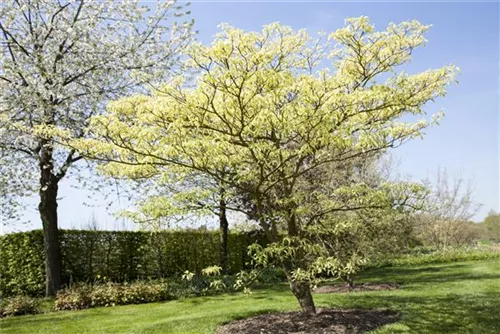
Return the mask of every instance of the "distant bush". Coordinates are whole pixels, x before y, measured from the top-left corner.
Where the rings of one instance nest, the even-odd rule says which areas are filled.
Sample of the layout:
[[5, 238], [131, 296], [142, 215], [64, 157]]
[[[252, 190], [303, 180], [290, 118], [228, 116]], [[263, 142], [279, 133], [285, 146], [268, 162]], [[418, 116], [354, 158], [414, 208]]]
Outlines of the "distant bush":
[[264, 268], [260, 273], [259, 276], [256, 281], [259, 283], [266, 284], [273, 284], [277, 283], [284, 282], [286, 281], [286, 277], [285, 273], [282, 269], [274, 267], [266, 267], [268, 268]]
[[[120, 283], [109, 282], [107, 277], [96, 276], [93, 282], [89, 283], [80, 282], [58, 292], [52, 310], [77, 310], [98, 307], [111, 307], [120, 305], [150, 303], [191, 297], [213, 295], [227, 292], [244, 291], [249, 291], [248, 287], [252, 284], [276, 284], [285, 280], [285, 275], [282, 270], [274, 267], [264, 268], [260, 270], [242, 271], [235, 275], [222, 275], [220, 266], [211, 266], [201, 270], [199, 274], [188, 271], [179, 276], [153, 280], [141, 280]], [[12, 315], [42, 313], [37, 309], [30, 312], [28, 306], [33, 305], [39, 306], [38, 301], [43, 300], [24, 296], [12, 298], [13, 304], [9, 304], [7, 313], [5, 303], [1, 310], [2, 315]], [[22, 311], [13, 312], [14, 305], [26, 305]], [[247, 279], [249, 284], [243, 284]]]
[[169, 293], [168, 284], [163, 282], [141, 281], [132, 283], [100, 283], [95, 285], [81, 284], [77, 284], [71, 288], [60, 291], [57, 295], [55, 303], [55, 310], [72, 310], [103, 306], [104, 307], [120, 305], [158, 302], [176, 298]]
[[417, 265], [439, 263], [446, 263], [464, 261], [469, 261], [493, 259], [500, 258], [500, 252], [485, 248], [450, 248], [442, 250], [434, 250], [430, 248], [417, 248], [410, 253], [391, 258], [381, 259], [369, 265], [371, 267], [403, 266]]
[[75, 310], [89, 308], [91, 305], [91, 299], [90, 295], [92, 287], [86, 284], [75, 284], [72, 288], [68, 289], [60, 290], [57, 294], [55, 302], [55, 310]]
[[0, 317], [10, 316], [21, 315], [35, 314], [40, 313], [40, 307], [39, 309], [40, 304], [38, 299], [27, 296], [15, 296], [17, 297], [10, 298], [2, 301], [2, 305], [0, 308]]
[[117, 283], [98, 281], [93, 284], [78, 283], [69, 288], [58, 292], [55, 303], [55, 310], [72, 310], [96, 307], [104, 307], [120, 305], [149, 303], [196, 296], [211, 295], [235, 290], [234, 286], [236, 280], [234, 276], [222, 275], [220, 273], [221, 268], [217, 266], [212, 266], [202, 270], [202, 274], [196, 274], [186, 271], [181, 277], [156, 280], [142, 280], [129, 283]]

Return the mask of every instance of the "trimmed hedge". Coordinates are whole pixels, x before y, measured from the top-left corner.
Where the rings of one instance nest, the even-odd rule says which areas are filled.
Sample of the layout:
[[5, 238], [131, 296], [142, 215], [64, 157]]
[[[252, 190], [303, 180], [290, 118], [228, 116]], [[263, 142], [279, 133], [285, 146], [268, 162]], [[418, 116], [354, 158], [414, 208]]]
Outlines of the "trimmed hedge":
[[[154, 233], [141, 231], [98, 231], [76, 230], [60, 230], [59, 236], [62, 254], [62, 274], [64, 284], [68, 286], [75, 282], [93, 282], [97, 276], [104, 277], [113, 282], [122, 282], [140, 279], [153, 279], [174, 276], [187, 270], [198, 274], [202, 269], [219, 263], [219, 236], [217, 232], [192, 230], [176, 231], [163, 231]], [[0, 237], [0, 295], [4, 297], [23, 294], [34, 296], [43, 295], [45, 275], [43, 243], [43, 234], [41, 230], [9, 234]], [[263, 244], [266, 240], [263, 234], [255, 233], [239, 234], [230, 233], [228, 237], [228, 270], [230, 275], [245, 269], [249, 260], [246, 247], [255, 242]]]
[[44, 291], [44, 278], [45, 276], [43, 235], [41, 230], [32, 231], [5, 235], [0, 237], [0, 294], [2, 298], [10, 296], [27, 294], [33, 296], [41, 295]]

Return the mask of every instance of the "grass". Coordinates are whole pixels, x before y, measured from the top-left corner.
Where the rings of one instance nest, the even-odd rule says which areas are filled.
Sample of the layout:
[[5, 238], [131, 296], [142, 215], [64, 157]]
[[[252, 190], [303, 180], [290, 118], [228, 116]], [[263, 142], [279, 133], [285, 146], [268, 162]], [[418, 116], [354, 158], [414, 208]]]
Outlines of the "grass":
[[414, 248], [409, 253], [400, 255], [393, 258], [390, 257], [378, 260], [371, 264], [370, 267], [405, 266], [411, 266], [444, 263], [451, 263], [463, 261], [476, 261], [485, 260], [500, 259], [500, 249], [496, 249], [494, 244], [472, 248], [468, 247], [459, 247], [440, 250], [425, 248]]
[[[387, 308], [401, 311], [401, 318], [399, 322], [379, 328], [375, 333], [476, 333], [480, 334], [493, 333], [500, 333], [500, 261], [496, 260], [426, 265], [414, 267], [375, 268], [367, 271], [361, 276], [360, 281], [381, 282], [397, 282], [404, 285], [401, 290], [315, 296], [316, 304], [320, 307], [349, 308]], [[79, 311], [54, 312], [33, 316], [10, 317], [0, 321], [1, 334], [16, 333], [51, 333], [212, 333], [218, 324], [266, 312], [297, 309], [297, 302], [288, 290], [286, 284], [280, 284], [269, 288], [255, 291], [252, 295], [234, 294], [195, 298], [159, 303], [90, 309]]]

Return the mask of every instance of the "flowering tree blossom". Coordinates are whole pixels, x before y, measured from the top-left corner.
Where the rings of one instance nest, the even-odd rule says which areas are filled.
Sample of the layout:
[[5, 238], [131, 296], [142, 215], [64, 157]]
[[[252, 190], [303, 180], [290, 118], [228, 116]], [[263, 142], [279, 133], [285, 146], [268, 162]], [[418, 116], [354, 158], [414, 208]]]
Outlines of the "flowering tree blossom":
[[[396, 210], [402, 213], [407, 205], [415, 205], [423, 188], [417, 184], [384, 182], [374, 187], [364, 181], [338, 182], [337, 172], [324, 166], [341, 166], [355, 160], [385, 152], [423, 134], [424, 130], [437, 122], [439, 116], [426, 119], [423, 107], [426, 103], [444, 95], [455, 74], [455, 66], [450, 66], [411, 75], [398, 71], [398, 67], [410, 61], [413, 49], [425, 43], [424, 33], [430, 28], [415, 21], [389, 25], [385, 31], [375, 31], [366, 16], [347, 20], [345, 27], [332, 33], [326, 41], [324, 37], [313, 39], [303, 30], [297, 31], [276, 23], [265, 26], [261, 32], [247, 32], [225, 25], [210, 46], [195, 44], [189, 51], [187, 65], [198, 71], [199, 75], [194, 82], [184, 76], [170, 82], [152, 95], [137, 95], [111, 102], [106, 114], [92, 118], [90, 127], [93, 138], [71, 142], [81, 153], [108, 162], [104, 169], [108, 173], [131, 177], [156, 173], [201, 173], [224, 184], [227, 196], [246, 199], [240, 210], [258, 221], [271, 243], [260, 250], [257, 245], [254, 260], [263, 265], [277, 264], [285, 271], [292, 291], [304, 311], [315, 313], [311, 290], [315, 276], [321, 273], [336, 272], [340, 263], [332, 250], [323, 243], [344, 222], [330, 218], [333, 213], [366, 210]], [[414, 123], [405, 115], [422, 118]], [[228, 171], [222, 175], [216, 172], [223, 169]]]
[[34, 170], [36, 170], [36, 165], [28, 166], [26, 165], [26, 161], [22, 160], [22, 157], [12, 154], [7, 150], [0, 148], [0, 215], [1, 231], [3, 234], [3, 228], [6, 222], [27, 223], [20, 215], [20, 209], [23, 204], [23, 198], [30, 193], [30, 185], [25, 182], [25, 179], [33, 179], [35, 176]]
[[135, 91], [139, 87], [165, 79], [165, 74], [175, 66], [180, 49], [191, 39], [191, 22], [183, 22], [178, 17], [189, 13], [172, 1], [160, 1], [153, 7], [141, 5], [136, 1], [34, 0], [3, 1], [0, 6], [0, 147], [8, 152], [10, 161], [19, 161], [18, 168], [37, 168], [39, 179], [25, 178], [23, 188], [39, 192], [40, 200], [39, 209], [44, 231], [45, 241], [47, 281], [46, 295], [54, 295], [61, 285], [60, 270], [60, 253], [57, 236], [57, 195], [59, 182], [82, 156], [73, 150], [58, 146], [47, 129], [65, 130], [67, 134], [74, 138], [85, 137], [85, 127], [90, 117], [100, 113], [105, 102]]

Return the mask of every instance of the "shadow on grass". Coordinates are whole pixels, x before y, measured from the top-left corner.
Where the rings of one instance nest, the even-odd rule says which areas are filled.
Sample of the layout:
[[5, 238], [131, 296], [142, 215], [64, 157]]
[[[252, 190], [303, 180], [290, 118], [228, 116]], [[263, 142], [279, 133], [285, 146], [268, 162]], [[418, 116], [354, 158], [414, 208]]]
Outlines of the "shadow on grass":
[[399, 283], [435, 283], [470, 280], [496, 279], [500, 280], [500, 269], [498, 273], [480, 273], [467, 271], [469, 265], [465, 264], [451, 264], [444, 266], [435, 266], [433, 265], [417, 267], [395, 267], [375, 268], [369, 269], [359, 275], [359, 281], [382, 282], [386, 282], [395, 281]]
[[[80, 321], [90, 317], [94, 317], [99, 314], [91, 313], [87, 313], [86, 310], [82, 312], [82, 310], [74, 310], [72, 311], [63, 311], [46, 313], [38, 315], [30, 315], [24, 316], [8, 317], [4, 320], [11, 320], [13, 325], [14, 323], [21, 322], [24, 324], [32, 324], [41, 325], [63, 320], [67, 316], [75, 319]], [[3, 322], [1, 327], [5, 329], [10, 322]]]
[[[454, 294], [442, 295], [434, 297], [413, 295], [407, 296], [395, 294], [389, 295], [379, 295], [373, 293], [361, 295], [351, 295], [347, 296], [341, 307], [349, 306], [355, 308], [387, 308], [402, 311], [402, 323], [408, 327], [410, 333], [479, 333], [483, 334], [490, 333], [500, 333], [500, 290], [498, 293], [480, 294]], [[332, 307], [338, 306], [338, 301], [333, 300], [322, 303]]]
[[[360, 282], [402, 282], [409, 285], [400, 290], [346, 294], [335, 294], [315, 296], [317, 306], [339, 309], [386, 309], [395, 310], [401, 313], [401, 318], [396, 324], [380, 329], [380, 333], [476, 333], [481, 334], [500, 333], [500, 270], [496, 270], [496, 263], [489, 262], [485, 265], [478, 263], [458, 263], [435, 266], [374, 268], [361, 273]], [[90, 310], [57, 312], [36, 316], [24, 316], [14, 319], [2, 320], [0, 332], [17, 333], [75, 333], [77, 329], [101, 323], [108, 332], [122, 333], [129, 318], [137, 319], [134, 329], [137, 332], [160, 333], [182, 333], [186, 332], [205, 333], [214, 329], [219, 321], [227, 322], [259, 315], [293, 309], [298, 309], [298, 305], [285, 282], [253, 288], [253, 294], [246, 299], [239, 293], [234, 293], [186, 299], [147, 306], [122, 306], [115, 308], [99, 308]], [[446, 283], [456, 283], [464, 280], [464, 285]]]
[[225, 321], [219, 324], [219, 325], [223, 325], [235, 321], [244, 319], [265, 314], [268, 314], [280, 312], [279, 310], [271, 308], [267, 308], [267, 309], [254, 310], [241, 313], [235, 316], [231, 317], [231, 319]]
[[[249, 297], [252, 299], [256, 299], [258, 300], [263, 299], [272, 300], [276, 299], [276, 294], [280, 295], [284, 293], [290, 292], [290, 290], [287, 283], [275, 283], [277, 284], [261, 285], [255, 286], [251, 288], [252, 293]], [[220, 300], [229, 301], [241, 300], [242, 291], [237, 291], [235, 292], [231, 292], [219, 294], [196, 297], [181, 298], [180, 300], [184, 303], [195, 305], [206, 303], [208, 301], [216, 301]]]
[[254, 285], [251, 289], [257, 292], [259, 291], [272, 292], [278, 292], [278, 293], [290, 291], [290, 290], [289, 286], [287, 282], [281, 282], [277, 283], [264, 284]]

